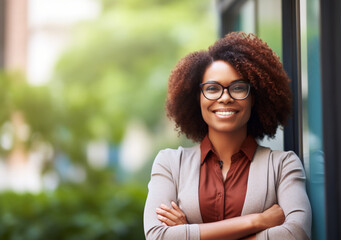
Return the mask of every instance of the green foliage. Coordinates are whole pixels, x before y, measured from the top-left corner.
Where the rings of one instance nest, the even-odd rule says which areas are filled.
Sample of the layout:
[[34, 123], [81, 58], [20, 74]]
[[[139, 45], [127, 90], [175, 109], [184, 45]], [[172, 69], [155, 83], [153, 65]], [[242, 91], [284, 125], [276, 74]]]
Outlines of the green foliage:
[[26, 83], [24, 75], [4, 73], [0, 74], [0, 98], [2, 105], [0, 112], [0, 126], [11, 122], [14, 113], [20, 113], [23, 121], [29, 126], [29, 134], [28, 139], [22, 140], [28, 150], [42, 143], [47, 143], [53, 147], [54, 153], [59, 152], [65, 153], [73, 161], [85, 161], [85, 149], [88, 142], [94, 140], [103, 140], [118, 146], [124, 135], [127, 125], [131, 119], [137, 119], [149, 127], [150, 132], [164, 128], [164, 104], [167, 88], [167, 80], [171, 70], [178, 60], [188, 52], [205, 48], [215, 40], [216, 36], [211, 9], [209, 7], [210, 2], [205, 0], [192, 1], [188, 0], [139, 1], [135, 0], [120, 1], [102, 0], [103, 6], [103, 12], [98, 18], [81, 24], [75, 27], [72, 36], [72, 42], [57, 64], [53, 78], [46, 86], [31, 86]]
[[[7, 130], [15, 138], [12, 146], [5, 148], [0, 141], [0, 157], [5, 158], [18, 144], [27, 153], [43, 145], [48, 145], [52, 150], [52, 156], [45, 162], [53, 169], [57, 153], [86, 170], [86, 182], [80, 185], [71, 186], [64, 182], [53, 192], [43, 192], [39, 194], [28, 194], [0, 193], [0, 239], [39, 239], [143, 239], [142, 214], [146, 191], [135, 184], [118, 184], [117, 179], [106, 173], [100, 173], [90, 167], [86, 161], [85, 152], [88, 142], [98, 140], [105, 141], [112, 146], [119, 146], [129, 122], [136, 119], [143, 122], [154, 135], [160, 135], [157, 131], [164, 128], [164, 104], [167, 88], [167, 81], [171, 70], [179, 59], [189, 52], [206, 48], [216, 39], [216, 31], [210, 7], [211, 1], [203, 0], [152, 0], [148, 1], [132, 0], [102, 0], [103, 6], [102, 14], [96, 19], [80, 24], [73, 29], [72, 42], [57, 64], [54, 75], [50, 82], [43, 86], [32, 86], [26, 83], [25, 76], [15, 73], [0, 73], [0, 100], [2, 104], [0, 111], [0, 133], [2, 138]], [[27, 138], [21, 139], [14, 134], [13, 116], [18, 113], [28, 128]], [[146, 170], [133, 176], [144, 184], [150, 173], [150, 165]], [[161, 136], [155, 145], [162, 145], [168, 136]]]
[[134, 0], [122, 1], [103, 1], [104, 6], [102, 16], [95, 20], [80, 26], [75, 32], [73, 44], [69, 45], [69, 50], [64, 54], [57, 66], [55, 78], [52, 84], [57, 85], [56, 95], [63, 96], [63, 105], [68, 106], [76, 119], [72, 119], [72, 129], [80, 129], [80, 133], [86, 129], [94, 137], [107, 139], [112, 142], [117, 143], [121, 141], [129, 119], [141, 119], [151, 130], [155, 130], [160, 123], [160, 119], [163, 114], [167, 85], [167, 80], [171, 69], [180, 58], [190, 51], [206, 48], [215, 39], [216, 35], [207, 1], [138, 1]]
[[27, 148], [31, 148], [38, 138], [40, 141], [45, 140], [45, 141], [49, 140], [53, 143], [54, 138], [53, 131], [56, 127], [58, 123], [58, 118], [59, 114], [57, 109], [52, 101], [49, 90], [47, 86], [32, 86], [27, 83], [25, 77], [21, 74], [17, 72], [0, 72], [0, 100], [2, 103], [2, 107], [0, 113], [0, 126], [2, 126], [0, 133], [3, 135], [8, 129], [5, 128], [6, 124], [11, 124], [13, 116], [16, 114], [20, 114], [28, 127], [28, 134], [27, 139], [24, 140], [16, 139], [14, 126], [11, 126], [10, 134], [13, 138], [13, 144], [7, 148], [0, 146], [0, 152], [5, 153], [11, 150], [17, 141], [24, 143]]
[[113, 183], [94, 186], [62, 186], [54, 192], [46, 192], [38, 194], [17, 194], [9, 192], [1, 194], [0, 199], [0, 238], [6, 240], [22, 239], [29, 240], [51, 240], [56, 239], [74, 240], [82, 239], [86, 240], [99, 239], [107, 239], [128, 240], [143, 239], [144, 236], [142, 223], [143, 208], [146, 195], [146, 192], [134, 184], [117, 185]]

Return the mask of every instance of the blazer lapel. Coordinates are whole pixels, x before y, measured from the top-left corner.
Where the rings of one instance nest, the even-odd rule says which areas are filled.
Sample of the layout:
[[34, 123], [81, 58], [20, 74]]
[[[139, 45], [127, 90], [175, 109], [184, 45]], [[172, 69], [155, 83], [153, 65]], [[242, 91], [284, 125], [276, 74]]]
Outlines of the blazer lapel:
[[200, 145], [197, 145], [191, 148], [185, 149], [184, 150], [182, 155], [182, 159], [180, 169], [180, 176], [178, 186], [181, 193], [179, 193], [182, 200], [181, 204], [183, 208], [189, 211], [186, 213], [187, 219], [190, 223], [202, 223], [203, 221], [201, 215], [199, 201], [199, 189], [200, 167]]
[[255, 154], [250, 166], [246, 195], [241, 215], [245, 215], [253, 213], [259, 213], [264, 211], [264, 207], [267, 194], [268, 186], [268, 173], [269, 163], [270, 149], [258, 145], [258, 147]]

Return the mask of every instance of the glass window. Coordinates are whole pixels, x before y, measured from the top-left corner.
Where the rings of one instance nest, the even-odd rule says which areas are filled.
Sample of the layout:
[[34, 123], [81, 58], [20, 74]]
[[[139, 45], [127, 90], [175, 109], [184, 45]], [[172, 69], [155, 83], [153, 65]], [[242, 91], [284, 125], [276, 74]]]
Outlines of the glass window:
[[324, 158], [323, 147], [322, 124], [322, 110], [321, 89], [320, 66], [320, 44], [319, 13], [319, 0], [305, 1], [307, 0], [301, 0], [301, 37], [302, 75], [303, 129], [303, 149], [304, 163], [308, 179], [307, 187], [313, 212], [312, 235], [313, 240], [325, 240], [325, 215], [324, 180]]
[[256, 5], [255, 0], [247, 0], [241, 7], [239, 11], [239, 13], [237, 17], [237, 21], [235, 21], [235, 26], [233, 27], [237, 30], [236, 31], [241, 30], [247, 33], [256, 33], [256, 11], [255, 9]]
[[277, 55], [281, 57], [282, 53], [282, 10], [281, 6], [282, 6], [281, 0], [257, 0], [257, 35], [263, 40], [275, 51]]

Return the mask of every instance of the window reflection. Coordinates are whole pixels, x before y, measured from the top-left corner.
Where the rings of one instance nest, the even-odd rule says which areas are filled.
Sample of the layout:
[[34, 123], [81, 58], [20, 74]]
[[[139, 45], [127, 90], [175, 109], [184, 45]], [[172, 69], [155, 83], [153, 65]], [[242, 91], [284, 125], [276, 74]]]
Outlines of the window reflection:
[[312, 239], [321, 240], [325, 240], [325, 209], [324, 186], [324, 159], [322, 133], [322, 110], [321, 89], [320, 66], [320, 46], [319, 11], [319, 5], [317, 0], [308, 1], [304, 0], [301, 3], [301, 18], [302, 72], [302, 85], [303, 107], [303, 136], [304, 162], [308, 178], [308, 183], [307, 187], [313, 211], [312, 235]]

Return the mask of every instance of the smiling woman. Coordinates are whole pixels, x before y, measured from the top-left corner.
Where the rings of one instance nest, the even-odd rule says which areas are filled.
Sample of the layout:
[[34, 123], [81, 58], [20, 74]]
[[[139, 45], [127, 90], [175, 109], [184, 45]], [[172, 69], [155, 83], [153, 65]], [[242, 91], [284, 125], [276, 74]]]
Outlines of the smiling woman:
[[279, 125], [285, 124], [290, 114], [291, 96], [289, 80], [277, 56], [263, 41], [254, 35], [241, 33], [230, 33], [211, 46], [208, 51], [195, 52], [188, 55], [179, 62], [170, 75], [166, 107], [168, 116], [174, 120], [180, 132], [200, 144], [190, 148], [167, 149], [160, 152], [154, 161], [144, 215], [144, 226], [147, 239], [298, 239], [310, 239], [311, 212], [305, 188], [305, 174], [300, 160], [293, 152], [275, 151], [258, 145], [257, 140], [265, 136], [273, 137]]
[[[208, 66], [205, 72], [201, 86], [203, 86], [214, 83], [218, 84], [218, 86], [228, 86], [227, 89], [222, 88], [218, 96], [220, 95], [220, 97], [211, 99], [211, 92], [210, 88], [204, 88], [203, 94], [200, 95], [200, 103], [202, 116], [208, 127], [209, 138], [214, 139], [213, 135], [222, 132], [229, 132], [238, 135], [246, 135], [247, 131], [247, 123], [250, 117], [251, 112], [252, 98], [248, 96], [248, 86], [246, 82], [241, 82], [242, 77], [240, 75], [232, 66], [233, 65], [221, 60], [212, 62], [212, 64]], [[231, 97], [231, 86], [232, 86], [232, 94], [238, 97], [241, 94], [238, 99]], [[245, 89], [243, 91], [239, 89]]]

